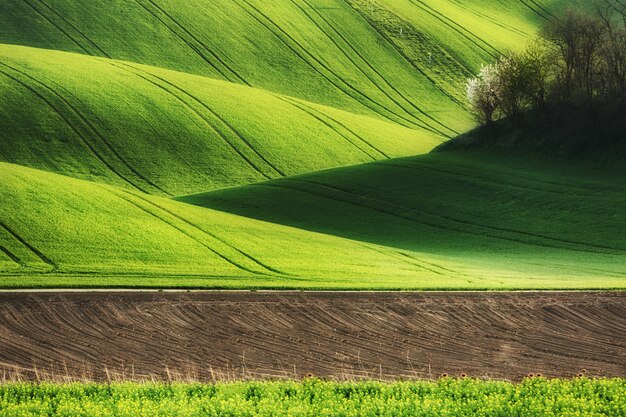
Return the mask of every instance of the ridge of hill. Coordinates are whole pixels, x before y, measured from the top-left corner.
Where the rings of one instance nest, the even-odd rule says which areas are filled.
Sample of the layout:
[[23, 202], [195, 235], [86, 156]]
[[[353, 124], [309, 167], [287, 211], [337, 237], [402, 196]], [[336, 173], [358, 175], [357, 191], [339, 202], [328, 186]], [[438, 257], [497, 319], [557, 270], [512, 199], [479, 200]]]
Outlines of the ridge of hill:
[[526, 281], [529, 264], [557, 267], [572, 274], [586, 273], [603, 279], [618, 278], [626, 284], [626, 228], [622, 211], [626, 204], [626, 182], [623, 177], [583, 168], [578, 165], [476, 152], [443, 152], [340, 168], [179, 198], [181, 201], [275, 223], [398, 249], [426, 253], [460, 261], [468, 267], [480, 265], [485, 276], [507, 264], [510, 275]]
[[[307, 200], [298, 195], [284, 211], [275, 211], [278, 217], [299, 203], [312, 204], [302, 214], [302, 222], [310, 221], [310, 210], [338, 213], [337, 221], [352, 218], [343, 234], [356, 234], [354, 227], [366, 222], [370, 229], [357, 239], [327, 230], [320, 233], [279, 224], [272, 218], [272, 223], [102, 184], [80, 180], [0, 162], [0, 176], [4, 197], [0, 210], [0, 287], [134, 287], [392, 289], [618, 288], [623, 286], [625, 273], [623, 234], [614, 232], [611, 240], [600, 240], [603, 235], [586, 239], [575, 234], [558, 237], [509, 230], [503, 226], [474, 224], [457, 227], [458, 220], [429, 217], [416, 220], [393, 200], [381, 203], [368, 196], [354, 196], [358, 209], [339, 212], [344, 206], [355, 207], [335, 190], [320, 192], [333, 198], [321, 197], [319, 192]], [[584, 199], [585, 191], [590, 184], [570, 185], [533, 182], [541, 194], [564, 188], [575, 198]], [[614, 226], [618, 219], [597, 218], [599, 231]], [[619, 192], [617, 184], [605, 184], [602, 193], [612, 195]], [[394, 169], [391, 164], [375, 163], [369, 167]], [[587, 212], [596, 214], [601, 208], [593, 206]], [[394, 236], [406, 242], [389, 243]], [[267, 202], [256, 195], [259, 205]], [[285, 200], [277, 200], [275, 204], [287, 204]], [[306, 197], [312, 194], [297, 191]]]
[[253, 86], [357, 113], [372, 115], [409, 127], [423, 126], [450, 138], [472, 126], [459, 87], [482, 64], [504, 49], [518, 47], [535, 34], [539, 22], [550, 16], [550, 10], [562, 0], [534, 0], [486, 2], [482, 0], [447, 2], [432, 0], [285, 0], [270, 2], [259, 0], [137, 0], [125, 2], [62, 0], [25, 0], [0, 3], [0, 43], [61, 50], [139, 63], [191, 73]]
[[177, 195], [236, 185], [333, 167], [404, 155], [426, 152], [441, 141], [440, 137], [427, 131], [409, 129], [398, 125], [285, 96], [228, 82], [114, 60], [17, 46], [0, 45], [0, 94], [4, 98], [0, 113], [0, 160], [76, 177], [125, 186], [160, 195]]

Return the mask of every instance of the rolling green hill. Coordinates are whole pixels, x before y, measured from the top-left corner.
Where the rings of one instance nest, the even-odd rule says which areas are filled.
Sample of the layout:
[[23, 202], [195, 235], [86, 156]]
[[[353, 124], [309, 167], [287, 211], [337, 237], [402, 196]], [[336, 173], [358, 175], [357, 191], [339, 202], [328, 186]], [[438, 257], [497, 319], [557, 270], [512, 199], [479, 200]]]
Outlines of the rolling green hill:
[[626, 188], [621, 176], [528, 158], [502, 159], [486, 152], [425, 154], [445, 140], [468, 130], [473, 124], [465, 104], [463, 82], [481, 66], [507, 49], [521, 47], [565, 0], [279, 0], [135, 0], [131, 1], [25, 0], [0, 3], [0, 287], [70, 286], [378, 289], [401, 288], [623, 288], [626, 283], [626, 244], [622, 210], [626, 203]]
[[[237, 193], [258, 207], [246, 214], [262, 217], [262, 205], [272, 205], [269, 222], [187, 204], [102, 184], [84, 181], [4, 163], [0, 164], [0, 175], [5, 199], [0, 207], [0, 284], [4, 287], [78, 286], [83, 287], [163, 287], [380, 289], [487, 288], [609, 288], [623, 286], [626, 271], [624, 259], [624, 234], [615, 229], [611, 239], [585, 238], [583, 232], [543, 236], [531, 227], [512, 230], [517, 225], [499, 224], [464, 224], [466, 218], [476, 206], [454, 215], [444, 211], [418, 217], [402, 204], [421, 199], [415, 194], [405, 195], [400, 184], [390, 188], [392, 195], [384, 203], [375, 199], [377, 171], [422, 169], [428, 170], [428, 158], [355, 167], [339, 177], [336, 170], [312, 176], [311, 182], [331, 182], [333, 186], [316, 186], [303, 177], [229, 191], [231, 203]], [[491, 189], [514, 190], [519, 180], [510, 179], [512, 171], [503, 169], [498, 176], [484, 170], [471, 187], [454, 181], [434, 167], [430, 176], [412, 176], [411, 184], [421, 191], [429, 190], [422, 182], [438, 181], [440, 188], [447, 183], [451, 193], [456, 184], [457, 201], [463, 201], [479, 191], [485, 197]], [[521, 181], [534, 186], [524, 199], [564, 190], [575, 201], [585, 201], [596, 181], [573, 185], [558, 177], [547, 183], [532, 176]], [[617, 209], [602, 210], [600, 204], [587, 208], [585, 219], [608, 213], [586, 229], [602, 231], [615, 226]], [[191, 197], [186, 200], [212, 205], [213, 201], [229, 201], [227, 190], [216, 194]], [[606, 194], [606, 199], [624, 192], [617, 184], [605, 184], [596, 192]], [[421, 196], [424, 205], [447, 204], [427, 193]], [[359, 176], [372, 169], [372, 175], [367, 175], [369, 186], [356, 190]], [[452, 167], [462, 174], [472, 159], [461, 159]], [[506, 184], [495, 187], [482, 177], [488, 173]], [[354, 187], [352, 194], [338, 191], [348, 182]], [[568, 218], [568, 214], [555, 208], [555, 216]], [[299, 220], [286, 220], [297, 209]], [[299, 227], [277, 224], [281, 220]], [[496, 199], [494, 210], [504, 203]], [[261, 193], [269, 188], [267, 199]], [[241, 202], [232, 205], [237, 212]], [[319, 229], [322, 233], [301, 229]]]
[[25, 0], [0, 3], [0, 43], [15, 44], [68, 51], [135, 62], [197, 74], [253, 86], [359, 113], [370, 114], [410, 127], [423, 126], [450, 137], [468, 128], [471, 122], [463, 107], [462, 92], [457, 87], [484, 62], [489, 62], [498, 51], [519, 46], [536, 32], [538, 25], [561, 0], [532, 0], [487, 2], [483, 0], [466, 0], [455, 2], [431, 0], [284, 0], [273, 2], [258, 0], [136, 0], [132, 1]]
[[124, 62], [31, 48], [0, 45], [0, 93], [4, 99], [0, 111], [0, 160], [82, 178], [131, 187], [153, 194], [176, 195], [253, 182], [266, 179], [403, 155], [426, 152], [441, 141], [440, 137], [427, 131], [410, 129], [374, 118], [362, 116], [265, 91], [218, 80]]
[[[626, 206], [626, 182], [624, 178], [551, 161], [506, 158], [497, 154], [436, 153], [417, 157], [402, 158], [321, 172], [180, 198], [189, 203], [298, 228], [380, 245], [401, 251], [414, 251], [457, 261], [464, 266], [459, 269], [476, 280], [506, 266], [511, 278], [528, 279], [533, 264], [574, 275], [583, 274], [609, 280], [614, 278], [626, 284], [626, 228], [623, 211]], [[473, 268], [482, 268], [477, 276]]]

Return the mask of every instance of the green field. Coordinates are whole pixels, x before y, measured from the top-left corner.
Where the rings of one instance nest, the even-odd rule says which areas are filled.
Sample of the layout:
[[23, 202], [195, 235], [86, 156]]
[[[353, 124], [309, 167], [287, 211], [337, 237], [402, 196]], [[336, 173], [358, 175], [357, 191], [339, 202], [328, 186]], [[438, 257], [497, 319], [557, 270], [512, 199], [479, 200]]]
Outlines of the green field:
[[474, 152], [428, 152], [474, 125], [464, 100], [463, 81], [501, 52], [522, 47], [565, 1], [403, 0], [284, 0], [273, 2], [257, 0], [140, 0], [125, 2], [62, 0], [0, 1], [0, 287], [147, 287], [350, 289], [586, 289], [626, 288], [626, 182], [622, 173], [530, 157]]
[[354, 416], [518, 416], [597, 416], [618, 417], [626, 414], [626, 381], [622, 379], [587, 379], [563, 380], [538, 378], [528, 379], [518, 384], [503, 382], [445, 378], [435, 382], [327, 382], [311, 379], [300, 382], [247, 382], [210, 384], [185, 383], [163, 384], [148, 383], [78, 384], [12, 384], [0, 385], [0, 409], [5, 417], [16, 417], [40, 415], [71, 416], [206, 416]]

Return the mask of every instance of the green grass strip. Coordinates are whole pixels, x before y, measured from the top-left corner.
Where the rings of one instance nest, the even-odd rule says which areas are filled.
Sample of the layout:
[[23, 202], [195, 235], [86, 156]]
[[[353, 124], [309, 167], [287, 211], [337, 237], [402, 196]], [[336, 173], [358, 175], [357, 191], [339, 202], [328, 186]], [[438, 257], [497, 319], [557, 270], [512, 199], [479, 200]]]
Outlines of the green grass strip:
[[588, 378], [562, 379], [529, 378], [519, 383], [470, 379], [443, 378], [435, 382], [419, 381], [389, 383], [372, 381], [350, 382], [330, 382], [313, 378], [301, 381], [261, 382], [232, 382], [212, 384], [190, 383], [117, 383], [105, 384], [85, 383], [51, 384], [9, 383], [0, 386], [0, 414], [7, 417], [36, 416], [234, 416], [463, 416], [626, 416], [626, 379], [592, 379]]

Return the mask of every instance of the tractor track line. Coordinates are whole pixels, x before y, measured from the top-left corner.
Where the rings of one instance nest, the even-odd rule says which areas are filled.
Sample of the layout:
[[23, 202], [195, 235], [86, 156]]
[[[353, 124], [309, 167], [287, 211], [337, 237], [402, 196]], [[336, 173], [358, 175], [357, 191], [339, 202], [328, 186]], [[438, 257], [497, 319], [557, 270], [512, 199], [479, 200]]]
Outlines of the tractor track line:
[[[172, 223], [128, 198], [118, 194], [120, 190], [118, 191], [108, 190], [110, 193], [132, 205], [144, 212], [173, 228], [194, 241], [228, 263], [242, 270], [253, 274], [254, 275], [266, 275], [250, 269], [229, 258], [212, 248], [208, 245]], [[132, 196], [137, 197], [136, 195], [132, 194]]]
[[[0, 72], [17, 83], [25, 88], [46, 103], [67, 125], [76, 134], [80, 141], [96, 158], [98, 160], [107, 167], [110, 171], [132, 187], [145, 192], [143, 189], [118, 172], [114, 166], [107, 161], [104, 157], [100, 155], [96, 149], [77, 129], [74, 125], [55, 105], [29, 85], [26, 84], [4, 71], [0, 69]], [[4, 63], [0, 62], [0, 64], [12, 69], [14, 69]], [[53, 95], [57, 95], [54, 91]]]
[[326, 117], [333, 121], [335, 120], [325, 115], [316, 114], [314, 110], [299, 103], [277, 95], [275, 97], [284, 102], [299, 109], [312, 117], [316, 120], [336, 133], [352, 146], [360, 150], [361, 152], [374, 161], [379, 160], [351, 140], [323, 118]]
[[[565, 247], [561, 245], [547, 244], [546, 242], [534, 243], [512, 238], [485, 233], [480, 233], [462, 229], [455, 228], [441, 224], [396, 213], [396, 212], [365, 204], [360, 204], [356, 202], [351, 198], [345, 198], [333, 197], [317, 192], [292, 186], [281, 184], [263, 183], [252, 184], [250, 185], [260, 187], [272, 187], [281, 188], [298, 191], [315, 196], [370, 210], [418, 224], [442, 230], [501, 241], [506, 241], [536, 247], [542, 247], [588, 253], [600, 253], [615, 254], [615, 252], [621, 253], [621, 251], [611, 248], [610, 252], [604, 251], [595, 251], [573, 247]], [[466, 221], [458, 220], [434, 214], [411, 208], [408, 208], [413, 212], [418, 213], [448, 222], [458, 223], [467, 226], [480, 228], [493, 231], [501, 231], [497, 229], [484, 226]], [[332, 191], [337, 192], [355, 197], [359, 200], [364, 200], [361, 196], [325, 185], [321, 185], [322, 188], [327, 188]], [[526, 234], [522, 232], [517, 233], [530, 236], [536, 238], [541, 238], [530, 234]], [[283, 183], [287, 181], [293, 182], [297, 184], [297, 181], [284, 179]], [[319, 184], [312, 182], [308, 182], [309, 184], [321, 186]], [[579, 243], [566, 242], [564, 243], [579, 245]], [[308, 183], [304, 180], [299, 182]], [[591, 246], [585, 243], [585, 246]]]
[[[200, 118], [203, 122], [223, 140], [226, 145], [231, 149], [256, 172], [266, 179], [273, 178], [265, 173], [229, 139], [223, 131], [212, 124], [205, 115], [201, 114], [198, 110], [194, 109], [189, 103], [156, 81], [152, 80], [136, 71], [140, 71], [164, 82], [182, 92], [205, 108], [217, 119], [223, 122], [224, 121], [203, 103], [180, 88], [155, 75], [119, 61], [114, 62], [102, 61], [116, 68], [127, 72], [148, 82], [173, 97], [181, 103], [194, 114]], [[252, 149], [254, 153], [258, 154], [256, 150]], [[268, 163], [271, 168], [273, 166]]]
[[389, 250], [388, 252], [368, 243], [360, 241], [355, 241], [356, 244], [367, 249], [383, 255], [387, 257], [398, 259], [402, 261], [407, 265], [419, 268], [419, 270], [428, 271], [434, 273], [438, 275], [442, 275], [441, 273], [425, 267], [417, 262], [411, 258], [412, 263], [404, 257], [399, 256], [400, 252]]
[[270, 266], [264, 263], [221, 238], [214, 234], [200, 227], [176, 213], [149, 200], [142, 196], [137, 195], [125, 190], [120, 190], [135, 197], [174, 217], [214, 239], [219, 241], [263, 268], [275, 274], [278, 274], [284, 276], [289, 276], [289, 275]]
[[399, 209], [412, 211], [416, 211], [429, 216], [467, 225], [486, 229], [496, 231], [511, 233], [562, 243], [576, 245], [596, 249], [614, 251], [620, 254], [626, 253], [625, 249], [612, 247], [606, 245], [594, 244], [572, 240], [561, 239], [544, 235], [521, 231], [502, 227], [490, 226], [465, 220], [442, 215], [429, 213], [425, 211], [409, 207], [372, 197], [364, 197], [347, 190], [332, 186], [326, 184], [308, 180], [294, 180], [285, 179], [289, 181], [306, 183], [329, 189], [346, 194], [351, 195], [362, 201], [365, 200], [370, 200], [376, 203], [387, 204]]
[[[539, 16], [547, 21], [548, 21], [552, 20], [555, 16], [551, 13], [535, 2], [536, 1], [530, 0], [530, 1], [535, 7], [531, 6], [530, 4], [523, 0], [519, 0], [522, 4]], [[542, 14], [539, 10], [540, 10], [547, 15]]]
[[30, 244], [7, 225], [2, 221], [0, 221], [0, 227], [2, 227], [18, 241], [43, 261], [43, 263], [48, 264], [52, 269], [53, 272], [58, 269], [58, 265], [53, 261], [36, 248]]
[[138, 0], [134, 0], [137, 4], [156, 19], [164, 26], [173, 34], [178, 38], [194, 52], [205, 62], [211, 67], [220, 75], [226, 80], [231, 81], [229, 77], [225, 75], [222, 71], [201, 52], [199, 48], [194, 45], [188, 40], [186, 39], [169, 25], [154, 12]]
[[411, 254], [406, 252], [398, 251], [396, 252], [404, 256], [412, 259], [418, 262], [420, 262], [430, 266], [444, 271], [463, 276], [471, 277], [471, 275], [454, 270], [447, 268], [431, 262], [426, 261]]
[[[110, 143], [87, 118], [67, 99], [64, 96], [48, 85], [37, 79], [27, 73], [10, 66], [6, 64], [2, 63], [4, 65], [23, 75], [28, 78], [41, 85], [52, 93], [65, 103], [84, 124], [99, 138], [102, 143], [117, 159], [117, 160], [137, 177], [155, 189], [169, 196], [173, 195], [164, 190], [144, 176], [127, 162]], [[95, 60], [100, 58], [94, 57]], [[140, 188], [136, 186], [134, 188]]]
[[168, 80], [162, 77], [145, 70], [143, 70], [127, 63], [122, 63], [122, 64], [149, 75], [174, 88], [186, 95], [203, 107], [211, 114], [222, 123], [242, 142], [272, 170], [281, 176], [287, 175], [279, 169], [260, 153], [246, 138], [243, 134], [239, 131], [223, 117], [194, 95]]
[[[236, 3], [242, 10], [263, 26], [305, 63], [321, 76], [343, 93], [368, 109], [394, 123], [400, 124], [405, 127], [410, 128], [414, 128], [411, 126], [418, 126], [426, 130], [433, 131], [418, 120], [414, 121], [400, 115], [376, 102], [364, 93], [350, 84], [330, 69], [327, 65], [320, 61], [290, 35], [266, 15], [253, 6], [246, 0], [240, 0], [262, 17], [269, 23], [264, 23], [261, 19], [246, 8], [242, 6], [237, 1]], [[337, 79], [345, 88], [341, 86], [326, 75], [301, 53], [297, 49], [301, 50], [323, 69]], [[372, 104], [367, 104], [347, 91], [352, 91], [357, 95], [361, 97], [367, 102]], [[279, 32], [283, 34], [283, 37], [269, 27], [270, 23]], [[389, 115], [392, 115], [402, 121], [395, 120]], [[286, 39], [289, 39], [295, 46], [291, 45]], [[376, 110], [377, 107], [382, 111]]]
[[389, 250], [388, 252], [380, 249], [370, 244], [361, 242], [357, 242], [357, 245], [361, 246], [374, 251], [385, 256], [390, 257], [401, 260], [407, 264], [412, 266], [417, 267], [421, 270], [430, 272], [440, 276], [445, 275], [439, 271], [426, 267], [416, 259], [409, 256], [399, 251]]
[[75, 26], [70, 22], [61, 14], [56, 11], [49, 5], [43, 0], [36, 0], [38, 1], [47, 8], [54, 14], [60, 18], [66, 24], [79, 34], [94, 47], [102, 54], [109, 59], [111, 57], [101, 48], [93, 41]]
[[[292, 101], [304, 107], [305, 108], [318, 113], [335, 123], [344, 129], [357, 138], [366, 145], [383, 156], [386, 160], [391, 158], [383, 151], [377, 147], [360, 135], [335, 118], [320, 110], [316, 109], [312, 106], [303, 101], [296, 98], [285, 96], [276, 96], [283, 100]], [[380, 159], [373, 158], [378, 161]]]
[[92, 55], [90, 51], [85, 48], [75, 39], [62, 28], [54, 22], [27, 0], [21, 0], [26, 4], [38, 14], [67, 37], [88, 55]]
[[2, 252], [9, 258], [14, 262], [18, 264], [20, 267], [24, 267], [27, 265], [22, 261], [21, 261], [19, 257], [14, 254], [7, 248], [6, 248], [2, 245], [0, 245], [0, 252]]
[[[537, 246], [551, 248], [565, 249], [561, 246], [553, 246], [536, 244], [503, 237], [477, 233], [461, 229], [457, 229], [447, 226], [423, 220], [418, 220], [412, 217], [402, 215], [389, 211], [357, 203], [350, 199], [342, 199], [338, 197], [333, 197], [305, 189], [292, 186], [291, 187], [283, 184], [257, 183], [250, 186], [276, 188], [299, 192], [311, 195], [317, 198], [322, 198], [340, 203], [354, 206], [362, 209], [369, 210], [417, 224], [440, 230], [444, 230], [455, 233], [491, 239], [498, 241], [507, 241], [519, 244], [523, 244], [536, 247]], [[589, 253], [585, 251], [575, 249], [565, 248], [567, 249]]]
[[[497, 54], [502, 55], [502, 53], [494, 47], [461, 25], [450, 19], [442, 15], [437, 11], [433, 9], [420, 0], [408, 0], [413, 4], [425, 12], [429, 14], [462, 36], [496, 60], [498, 58]], [[496, 54], [490, 51], [466, 34], [462, 30], [466, 31], [488, 47], [494, 50]]]
[[[454, 161], [449, 163], [451, 164], [468, 170], [472, 173], [478, 169], [485, 173], [491, 172], [496, 174], [514, 178], [517, 179], [521, 179], [538, 184], [541, 184], [581, 191], [623, 191], [623, 189], [607, 188], [608, 187], [596, 188], [596, 184], [592, 187], [578, 186], [571, 183], [561, 183], [553, 181], [540, 180], [536, 178], [525, 175], [519, 175], [522, 173], [509, 173], [501, 171], [498, 171], [491, 169], [486, 165], [476, 166], [468, 165]], [[436, 162], [421, 159], [418, 163], [426, 165], [437, 165]]]
[[538, 11], [538, 10], [534, 8], [523, 0], [519, 0], [519, 2], [523, 4], [524, 6], [543, 19], [548, 21], [551, 19], [549, 19]]
[[224, 67], [244, 84], [250, 86], [252, 85], [246, 81], [241, 75], [230, 66], [215, 53], [203, 42], [199, 39], [190, 31], [186, 27], [182, 25], [171, 15], [167, 12], [154, 1], [152, 0], [147, 0], [150, 4], [161, 12], [185, 33], [200, 45], [207, 52], [215, 59]]
[[423, 172], [436, 172], [451, 177], [460, 177], [461, 181], [472, 184], [480, 183], [486, 185], [491, 184], [523, 190], [527, 191], [530, 190], [537, 192], [551, 194], [562, 195], [563, 192], [556, 190], [552, 190], [530, 187], [504, 182], [499, 182], [485, 176], [478, 176], [473, 173], [471, 179], [468, 176], [461, 173], [447, 170], [430, 167], [414, 165], [407, 165], [401, 164], [388, 163], [384, 164], [380, 164], [381, 167], [387, 166], [400, 169], [408, 169]]
[[497, 21], [491, 16], [488, 15], [477, 10], [475, 10], [460, 3], [456, 3], [455, 5], [460, 8], [482, 19], [489, 21], [497, 26], [501, 27], [501, 28], [525, 37], [531, 37], [532, 35], [526, 32], [506, 23]]
[[537, 0], [528, 0], [545, 13], [552, 18], [556, 18], [556, 16], [551, 12], [540, 4], [535, 1]]
[[[337, 28], [306, 0], [300, 0], [304, 3], [333, 31], [356, 56], [394, 92], [406, 102], [411, 107], [426, 118], [457, 135], [460, 133], [455, 131], [425, 112], [410, 100], [395, 87], [357, 50], [350, 43]], [[409, 110], [375, 81], [373, 77], [367, 74], [360, 65], [358, 65], [352, 57], [350, 57], [346, 49], [341, 47], [337, 41], [307, 12], [305, 11], [303, 7], [297, 4], [296, 0], [290, 0], [294, 5], [299, 8], [304, 15], [333, 43], [354, 66], [383, 94], [401, 109], [419, 121], [420, 117], [414, 114]], [[451, 136], [438, 128], [430, 124], [428, 121], [422, 120], [422, 122], [436, 131], [443, 136], [450, 138]]]
[[[406, 54], [402, 49], [398, 47], [394, 41], [385, 33], [378, 28], [373, 20], [372, 20], [364, 13], [352, 7], [348, 0], [344, 0], [349, 6], [353, 8], [370, 27], [393, 48], [416, 70], [443, 94], [456, 104], [465, 109], [465, 104], [445, 90], [445, 89], [438, 85], [436, 81], [432, 78], [409, 57]], [[465, 71], [466, 75], [472, 75], [472, 71], [464, 66], [458, 59], [451, 54], [451, 56], [458, 65]]]

